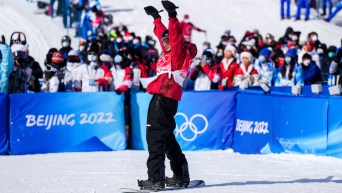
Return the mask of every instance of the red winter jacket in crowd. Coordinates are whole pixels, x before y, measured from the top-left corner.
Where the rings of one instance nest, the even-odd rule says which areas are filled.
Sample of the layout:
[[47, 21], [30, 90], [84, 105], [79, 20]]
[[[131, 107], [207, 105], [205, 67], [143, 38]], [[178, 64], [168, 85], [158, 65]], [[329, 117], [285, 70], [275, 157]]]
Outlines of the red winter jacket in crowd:
[[235, 71], [239, 68], [239, 66], [234, 58], [232, 58], [228, 60], [224, 58], [219, 65], [220, 66], [221, 74], [221, 80], [219, 86], [219, 90], [224, 90], [225, 88], [229, 88], [233, 86], [234, 75]]
[[[237, 86], [239, 85], [242, 80], [244, 80], [249, 77], [249, 78], [253, 76], [252, 75], [258, 74], [257, 70], [256, 70], [252, 64], [249, 65], [247, 69], [246, 69], [244, 64], [240, 64], [239, 68], [236, 69], [234, 73], [234, 85]], [[250, 84], [252, 83], [250, 78]]]
[[147, 92], [151, 94], [163, 95], [165, 97], [170, 98], [176, 100], [181, 100], [182, 92], [182, 84], [186, 76], [191, 64], [192, 60], [197, 54], [197, 49], [195, 45], [184, 41], [182, 31], [179, 22], [177, 18], [169, 18], [169, 41], [171, 49], [170, 53], [165, 53], [165, 49], [161, 41], [162, 33], [167, 29], [161, 21], [161, 18], [157, 18], [154, 22], [155, 27], [154, 32], [158, 39], [162, 48], [163, 52], [157, 62], [157, 78], [150, 83], [147, 88]]
[[182, 30], [182, 31], [184, 38], [184, 40], [187, 42], [191, 42], [192, 30], [195, 30], [200, 32], [205, 31], [195, 26], [190, 22], [187, 22], [183, 21], [181, 22], [180, 23]]

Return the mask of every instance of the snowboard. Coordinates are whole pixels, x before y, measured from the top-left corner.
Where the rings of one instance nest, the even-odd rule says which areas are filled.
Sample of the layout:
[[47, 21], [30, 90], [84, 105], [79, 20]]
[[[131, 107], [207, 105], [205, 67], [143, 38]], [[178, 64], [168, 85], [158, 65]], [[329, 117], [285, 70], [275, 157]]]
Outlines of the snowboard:
[[205, 182], [202, 180], [192, 180], [191, 182], [190, 180], [189, 186], [187, 188], [183, 187], [165, 187], [165, 189], [161, 190], [143, 190], [131, 188], [121, 188], [118, 190], [122, 193], [146, 193], [155, 192], [159, 192], [163, 191], [163, 192], [167, 191], [171, 191], [181, 189], [190, 189], [194, 188], [201, 187], [205, 186]]

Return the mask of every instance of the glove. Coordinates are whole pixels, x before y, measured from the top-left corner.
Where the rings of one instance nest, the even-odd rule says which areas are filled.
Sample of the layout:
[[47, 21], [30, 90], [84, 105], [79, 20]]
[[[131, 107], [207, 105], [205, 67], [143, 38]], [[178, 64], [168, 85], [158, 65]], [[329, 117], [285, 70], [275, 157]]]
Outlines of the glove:
[[154, 19], [160, 18], [160, 17], [159, 13], [163, 11], [163, 10], [158, 11], [155, 7], [151, 6], [146, 6], [148, 7], [144, 7], [144, 9], [147, 15], [151, 15]]
[[116, 94], [119, 95], [122, 93], [121, 91], [117, 90], [115, 90]]
[[162, 4], [166, 11], [167, 11], [170, 18], [175, 18], [177, 15], [176, 9], [179, 7], [175, 6], [175, 4], [167, 0], [162, 0]]

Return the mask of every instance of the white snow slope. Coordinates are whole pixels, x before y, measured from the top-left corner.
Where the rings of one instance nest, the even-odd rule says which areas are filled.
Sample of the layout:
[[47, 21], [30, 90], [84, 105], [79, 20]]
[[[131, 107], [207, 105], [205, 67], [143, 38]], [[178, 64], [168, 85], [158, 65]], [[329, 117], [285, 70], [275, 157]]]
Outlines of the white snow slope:
[[[244, 193], [340, 193], [342, 189], [342, 160], [337, 158], [287, 154], [273, 155], [243, 155], [231, 153], [227, 151], [202, 151], [198, 152], [186, 152], [190, 167], [191, 179], [202, 179], [206, 181], [207, 187], [189, 190], [180, 190], [176, 192]], [[131, 187], [136, 188], [136, 178], [146, 179], [146, 167], [147, 151], [121, 151], [116, 152], [70, 153], [16, 156], [0, 156], [0, 193], [116, 193], [120, 187]], [[208, 40], [214, 45], [218, 42], [221, 35], [226, 29], [230, 29], [239, 41], [246, 30], [259, 29], [264, 36], [267, 31], [273, 34], [278, 38], [284, 34], [286, 27], [291, 26], [295, 29], [303, 32], [302, 39], [311, 31], [317, 31], [321, 40], [329, 45], [339, 46], [342, 35], [342, 28], [330, 23], [325, 23], [316, 19], [307, 22], [279, 21], [279, 1], [271, 0], [214, 0], [175, 0], [176, 4], [180, 6], [179, 15], [186, 13], [190, 14], [190, 19], [199, 27], [205, 28], [208, 32]], [[0, 34], [5, 34], [8, 39], [12, 31], [22, 31], [26, 33], [31, 55], [36, 58], [39, 62], [43, 62], [46, 53], [50, 47], [60, 47], [60, 38], [68, 32], [62, 28], [61, 18], [54, 19], [38, 14], [33, 14], [36, 10], [36, 5], [27, 3], [23, 0], [0, 0]], [[152, 33], [152, 19], [145, 15], [143, 7], [147, 5], [155, 5], [161, 9], [160, 0], [101, 0], [104, 10], [113, 12], [116, 23], [126, 23], [129, 29], [142, 36]], [[206, 39], [203, 34], [194, 32], [193, 40], [201, 49], [201, 43]], [[167, 164], [167, 176], [172, 174]], [[292, 13], [296, 12], [293, 6]], [[166, 16], [164, 11], [161, 16]], [[74, 40], [73, 45], [78, 44]], [[341, 18], [341, 13], [337, 19]], [[74, 35], [71, 30], [70, 35]]]

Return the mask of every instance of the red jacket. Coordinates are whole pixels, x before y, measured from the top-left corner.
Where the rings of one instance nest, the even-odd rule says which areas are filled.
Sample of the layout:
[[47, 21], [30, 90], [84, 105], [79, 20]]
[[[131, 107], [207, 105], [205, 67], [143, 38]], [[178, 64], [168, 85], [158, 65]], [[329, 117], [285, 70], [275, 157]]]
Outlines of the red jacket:
[[[237, 68], [238, 70], [239, 66], [238, 64], [237, 64], [235, 59], [232, 59], [232, 61], [228, 60], [227, 62], [226, 59], [223, 59], [221, 63], [219, 64], [221, 72], [221, 79], [219, 87], [220, 90], [224, 90], [225, 88], [229, 88], [233, 86], [234, 74]], [[227, 70], [225, 66], [228, 66], [228, 68]]]
[[161, 41], [162, 33], [167, 29], [158, 17], [154, 22], [155, 27], [154, 32], [160, 42], [163, 53], [158, 60], [157, 65], [157, 78], [150, 83], [147, 88], [147, 92], [151, 94], [158, 94], [176, 100], [181, 100], [182, 92], [182, 87], [175, 80], [174, 74], [171, 75], [170, 73], [180, 70], [181, 72], [180, 77], [185, 78], [188, 71], [190, 67], [192, 60], [197, 54], [197, 49], [195, 45], [184, 41], [183, 36], [179, 22], [177, 18], [169, 18], [169, 39], [171, 50], [169, 53], [165, 53], [165, 49]]
[[185, 22], [184, 21], [180, 22], [180, 23], [182, 30], [184, 38], [186, 42], [191, 42], [192, 30], [195, 30], [200, 32], [203, 31], [203, 30], [195, 26], [190, 22]]

